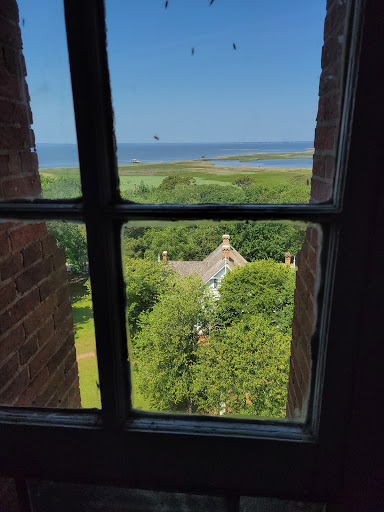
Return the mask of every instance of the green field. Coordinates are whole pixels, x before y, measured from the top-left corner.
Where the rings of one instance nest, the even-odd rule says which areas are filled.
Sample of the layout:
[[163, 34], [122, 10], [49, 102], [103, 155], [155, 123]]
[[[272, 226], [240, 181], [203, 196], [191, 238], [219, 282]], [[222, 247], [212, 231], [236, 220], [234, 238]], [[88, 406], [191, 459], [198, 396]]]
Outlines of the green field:
[[[78, 359], [79, 376], [79, 380], [82, 408], [101, 408], [101, 401], [100, 392], [97, 384], [99, 381], [96, 353], [96, 347], [92, 301], [85, 286], [86, 276], [70, 279], [70, 287], [75, 337], [76, 354]], [[143, 398], [137, 390], [135, 383], [135, 378], [133, 378], [133, 401], [136, 409], [141, 409], [150, 410], [150, 405], [147, 400]]]
[[[252, 177], [254, 185], [271, 187], [280, 185], [305, 183], [310, 179], [312, 170], [308, 168], [297, 169], [289, 167], [289, 159], [296, 158], [309, 158], [314, 152], [310, 149], [305, 152], [279, 153], [265, 153], [238, 155], [212, 158], [211, 160], [239, 160], [243, 162], [254, 160], [260, 160], [287, 159], [287, 168], [259, 167], [232, 167], [217, 165], [205, 160], [196, 160], [160, 163], [155, 163], [128, 165], [119, 166], [120, 188], [122, 196], [129, 199], [130, 194], [143, 185], [147, 187], [159, 187], [165, 177], [175, 175], [192, 179], [195, 185], [210, 185], [233, 186], [236, 179], [240, 176], [246, 175]], [[68, 167], [64, 168], [40, 169], [41, 178], [54, 178], [69, 179], [80, 184], [80, 175], [78, 167]], [[71, 197], [79, 192], [68, 189], [67, 194], [63, 188], [63, 197]], [[44, 197], [50, 198], [48, 191]]]

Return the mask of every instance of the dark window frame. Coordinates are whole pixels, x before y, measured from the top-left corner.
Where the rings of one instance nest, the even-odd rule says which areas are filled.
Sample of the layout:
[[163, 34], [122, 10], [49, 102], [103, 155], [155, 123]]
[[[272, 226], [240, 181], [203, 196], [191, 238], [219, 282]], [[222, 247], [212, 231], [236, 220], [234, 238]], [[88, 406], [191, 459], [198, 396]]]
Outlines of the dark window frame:
[[[82, 200], [50, 201], [46, 200], [5, 202], [0, 205], [0, 217], [35, 220], [63, 219], [86, 221], [93, 298], [98, 362], [103, 410], [57, 410], [0, 407], [0, 433], [7, 441], [0, 456], [0, 471], [15, 476], [108, 483], [136, 487], [195, 492], [225, 492], [299, 499], [330, 501], [338, 494], [345, 442], [343, 438], [350, 414], [354, 378], [351, 374], [360, 340], [359, 316], [364, 294], [364, 271], [357, 277], [355, 289], [348, 294], [349, 311], [345, 311], [344, 289], [349, 280], [352, 266], [346, 259], [356, 240], [369, 242], [364, 226], [372, 217], [372, 198], [375, 194], [374, 182], [360, 188], [358, 165], [362, 157], [350, 141], [358, 141], [361, 128], [353, 115], [355, 103], [365, 94], [358, 87], [360, 67], [359, 56], [363, 32], [369, 31], [372, 18], [364, 18], [365, 1], [357, 0], [350, 7], [350, 28], [338, 162], [338, 178], [333, 199], [328, 204], [290, 205], [136, 205], [122, 200], [118, 191], [118, 179], [106, 45], [105, 14], [102, 0], [64, 0], [83, 192]], [[306, 422], [250, 421], [142, 413], [131, 410], [129, 374], [126, 345], [125, 300], [120, 245], [121, 225], [128, 220], [223, 219], [236, 220], [292, 219], [318, 223], [323, 226], [325, 243], [321, 258], [324, 277], [321, 295], [323, 306], [314, 335], [319, 341], [319, 350], [314, 359], [317, 369], [313, 378], [309, 414]], [[361, 207], [356, 231], [354, 226], [356, 189]]]

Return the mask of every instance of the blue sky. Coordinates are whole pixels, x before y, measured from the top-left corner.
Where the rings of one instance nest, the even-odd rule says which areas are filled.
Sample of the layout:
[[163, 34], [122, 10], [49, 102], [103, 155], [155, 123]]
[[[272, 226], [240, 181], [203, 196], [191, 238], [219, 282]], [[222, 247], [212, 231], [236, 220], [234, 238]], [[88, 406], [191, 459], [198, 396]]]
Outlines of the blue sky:
[[[252, 0], [217, 0], [209, 7], [210, 0], [169, 0], [167, 10], [163, 0], [107, 0], [108, 51], [118, 142], [151, 142], [155, 134], [164, 142], [216, 142], [313, 140], [317, 107], [321, 52], [326, 0], [271, 0], [267, 2]], [[74, 143], [76, 139], [62, 1], [57, 0], [19, 0], [20, 18], [37, 143]]]

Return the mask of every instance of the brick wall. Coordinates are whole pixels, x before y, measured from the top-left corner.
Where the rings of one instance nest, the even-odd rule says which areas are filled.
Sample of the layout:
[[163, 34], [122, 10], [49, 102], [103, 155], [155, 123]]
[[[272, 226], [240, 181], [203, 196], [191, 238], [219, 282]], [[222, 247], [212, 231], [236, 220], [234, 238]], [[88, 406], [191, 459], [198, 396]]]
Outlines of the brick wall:
[[[80, 407], [80, 397], [71, 308], [65, 264], [65, 252], [57, 247], [56, 239], [48, 234], [45, 223], [0, 222], [0, 405], [67, 407]], [[34, 135], [31, 129], [32, 117], [26, 80], [26, 69], [23, 56], [16, 0], [2, 0], [0, 6], [0, 199], [38, 197], [41, 193], [37, 154], [30, 149], [34, 147]]]
[[[319, 88], [319, 101], [314, 143], [315, 151], [313, 159], [313, 174], [311, 182], [311, 203], [319, 203], [330, 200], [332, 196], [342, 98], [343, 58], [346, 26], [345, 22], [347, 5], [346, 0], [328, 0], [324, 31], [324, 42], [321, 61], [322, 69]], [[320, 234], [315, 226], [310, 226], [307, 230], [300, 256], [296, 280], [295, 305], [293, 323], [287, 407], [287, 417], [298, 418], [304, 413], [310, 385], [311, 355], [311, 337], [314, 330], [316, 318], [316, 278], [320, 277], [318, 258], [321, 245]]]

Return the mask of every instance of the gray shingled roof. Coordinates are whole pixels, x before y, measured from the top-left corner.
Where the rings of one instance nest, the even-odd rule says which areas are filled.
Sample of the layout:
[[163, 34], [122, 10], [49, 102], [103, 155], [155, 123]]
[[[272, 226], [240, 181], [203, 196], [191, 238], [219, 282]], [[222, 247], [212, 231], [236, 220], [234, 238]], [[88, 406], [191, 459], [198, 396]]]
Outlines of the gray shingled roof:
[[[224, 265], [224, 260], [222, 257], [222, 244], [221, 244], [202, 261], [168, 261], [169, 264], [173, 266], [178, 273], [183, 276], [187, 276], [195, 272], [202, 277], [204, 283], [208, 282]], [[232, 271], [238, 265], [243, 266], [248, 262], [230, 245], [230, 256], [226, 263]]]

